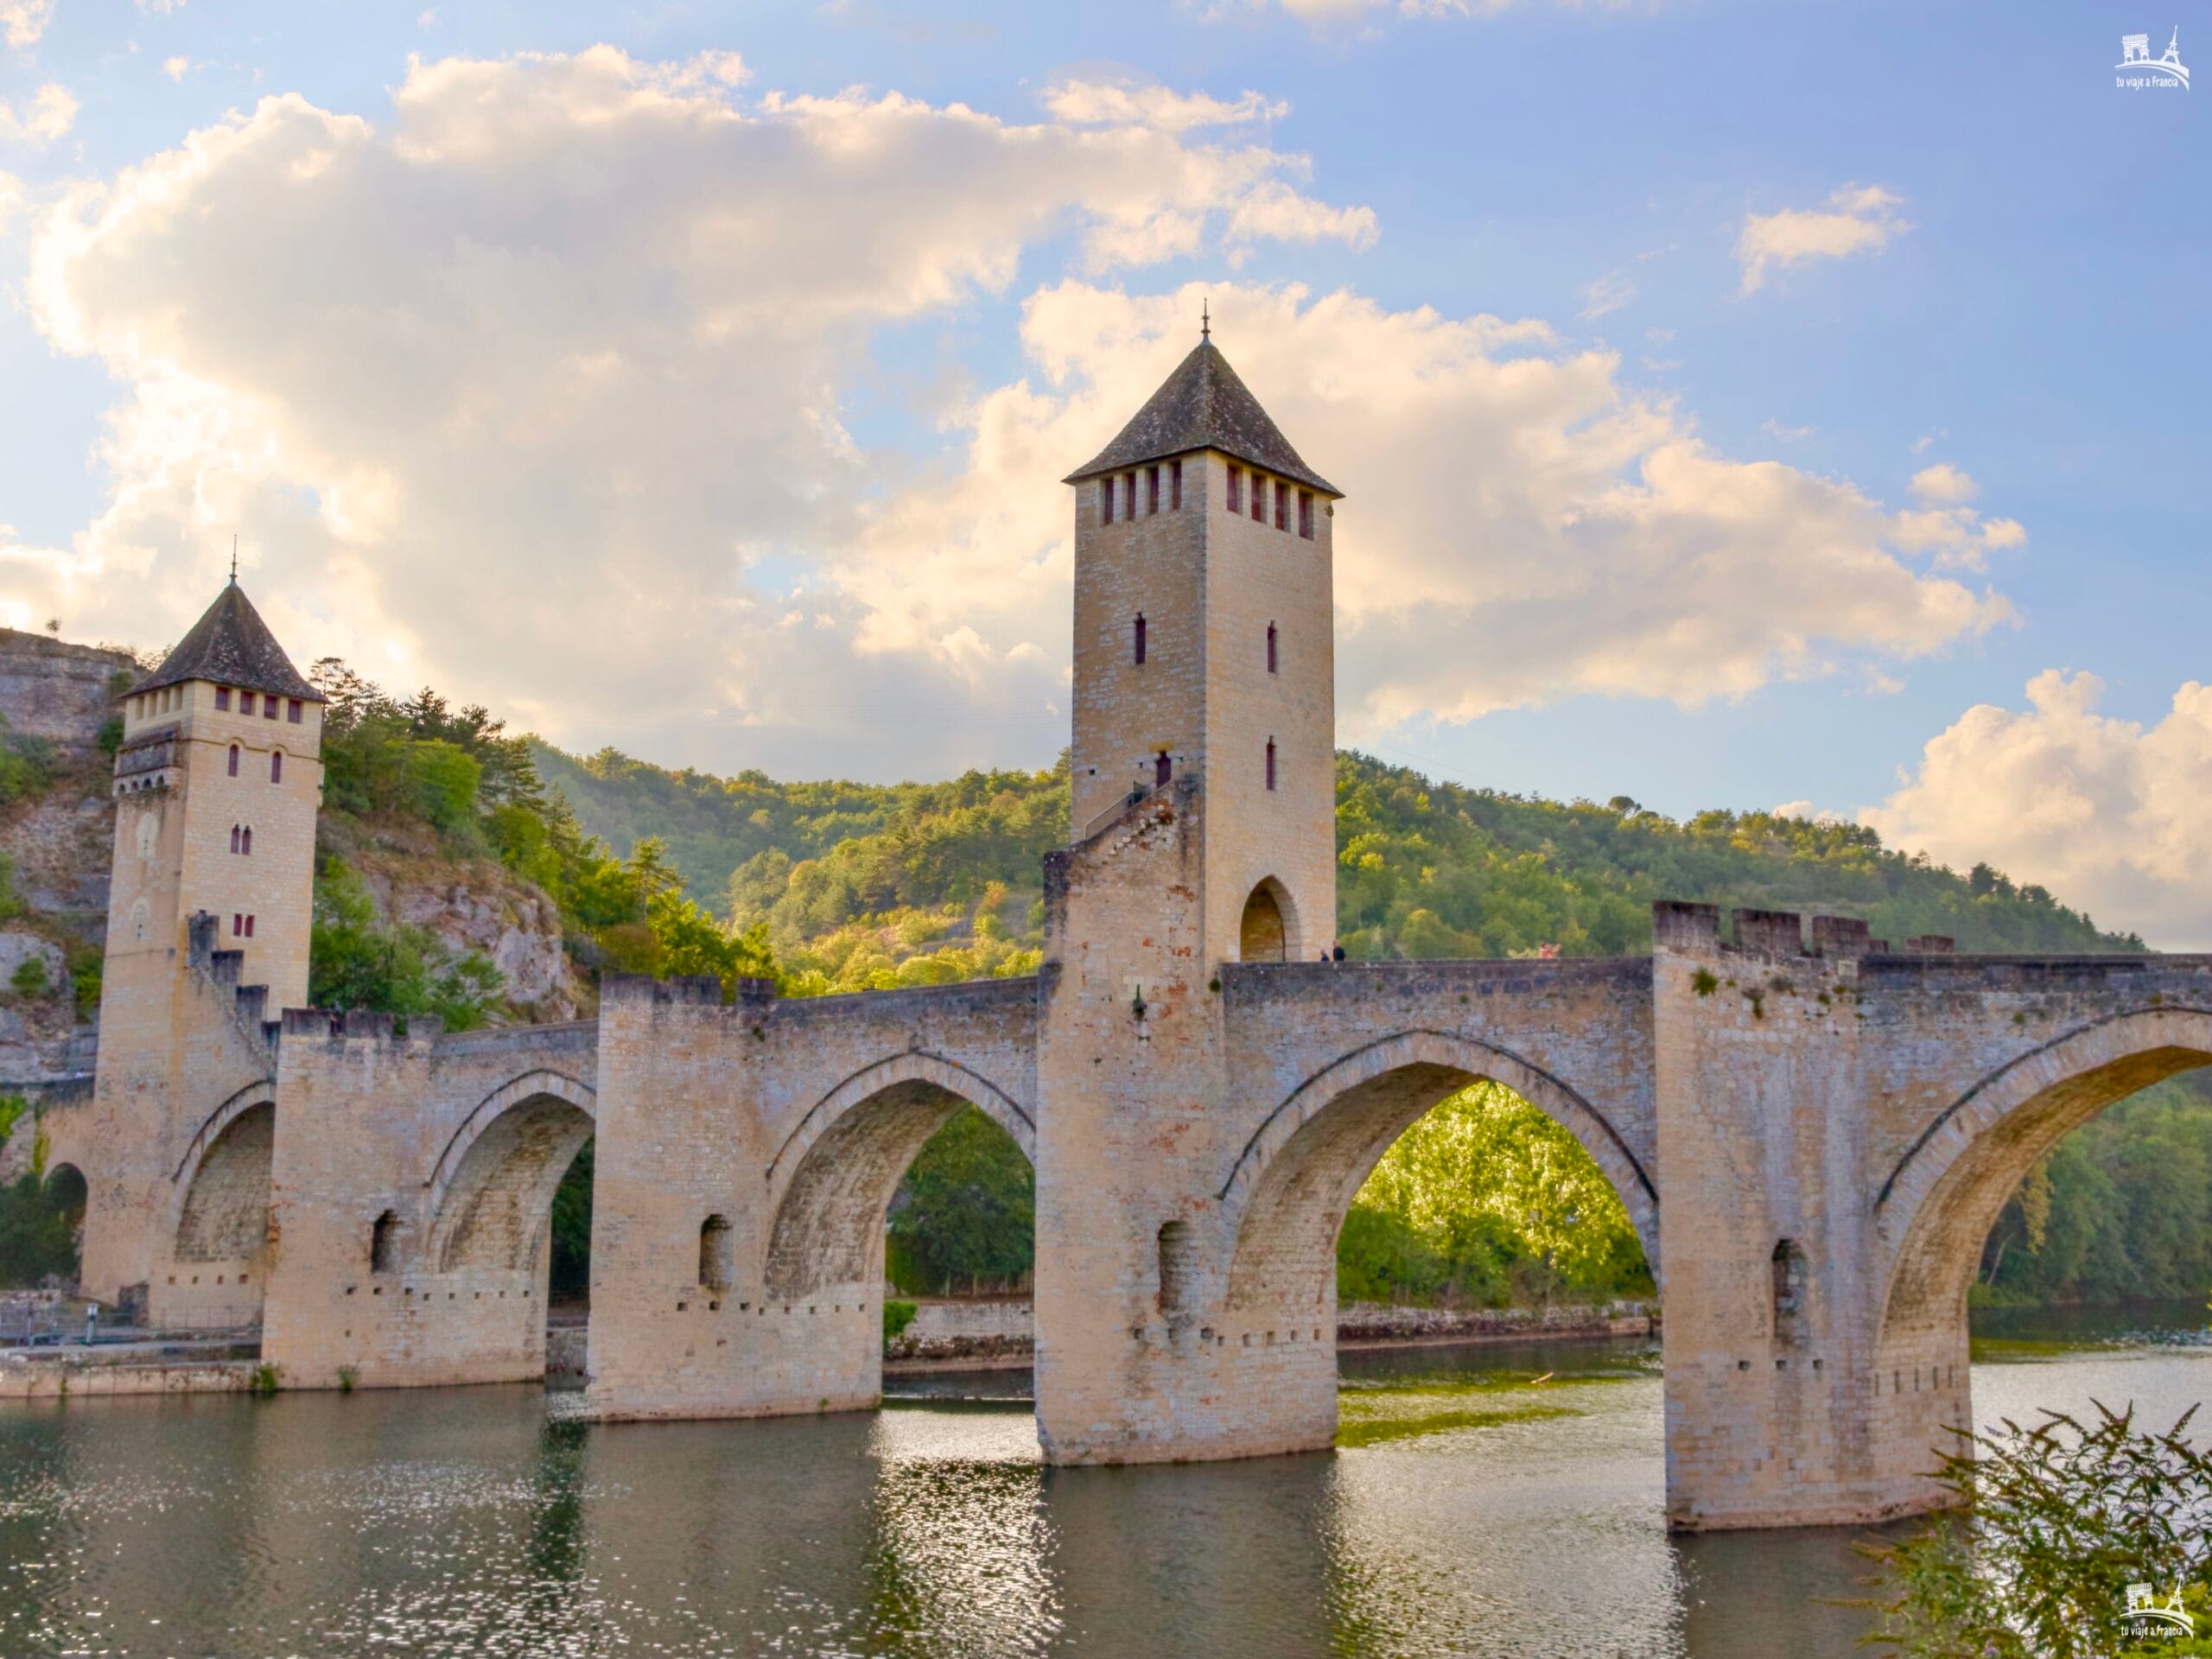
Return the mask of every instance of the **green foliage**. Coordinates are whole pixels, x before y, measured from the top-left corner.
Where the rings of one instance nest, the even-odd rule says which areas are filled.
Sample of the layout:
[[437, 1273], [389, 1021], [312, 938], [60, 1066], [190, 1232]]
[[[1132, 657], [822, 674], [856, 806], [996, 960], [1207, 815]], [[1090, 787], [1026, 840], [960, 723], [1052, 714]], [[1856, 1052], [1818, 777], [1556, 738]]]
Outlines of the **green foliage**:
[[310, 944], [309, 998], [315, 1007], [389, 1013], [404, 1020], [424, 1014], [440, 1017], [450, 1032], [474, 1029], [501, 1003], [502, 980], [494, 964], [477, 952], [456, 956], [444, 950], [425, 929], [381, 919], [366, 885], [342, 860], [326, 858], [317, 874]]
[[2140, 1297], [2197, 1297], [2212, 1281], [2212, 1072], [2199, 1071], [2171, 1080], [2123, 1100], [2056, 1146], [2008, 1201], [1984, 1245], [1977, 1300], [2001, 1303], [2110, 1302]]
[[[2055, 1413], [2028, 1431], [2006, 1420], [1999, 1433], [1972, 1435], [1969, 1447], [1942, 1455], [1936, 1478], [1965, 1504], [1898, 1543], [1866, 1548], [1882, 1567], [1879, 1628], [1872, 1640], [1912, 1659], [2100, 1659], [2113, 1653], [2212, 1654], [2205, 1576], [2212, 1567], [2212, 1459], [2185, 1438], [2194, 1408], [2166, 1434], [2137, 1429], [2132, 1408], [2118, 1414], [2100, 1405], [2088, 1424]], [[2178, 1589], [2203, 1633], [2195, 1639], [2160, 1641], [2156, 1627], [2126, 1621], [2128, 1587], [2147, 1584], [2160, 1605]]]
[[280, 1372], [274, 1363], [264, 1363], [256, 1365], [251, 1373], [249, 1390], [255, 1396], [264, 1397], [274, 1395], [281, 1386]]
[[1681, 823], [1637, 808], [1632, 801], [1562, 804], [1440, 783], [1353, 752], [1338, 755], [1338, 930], [1350, 954], [1359, 957], [1507, 957], [1554, 945], [1565, 956], [1642, 954], [1650, 948], [1650, 904], [1660, 899], [1863, 917], [1877, 938], [1949, 935], [1966, 950], [2034, 952], [2141, 950], [2139, 938], [2105, 934], [2038, 887], [2018, 887], [1986, 866], [1965, 880], [1922, 857], [1884, 850], [1872, 829], [1758, 813], [1703, 812]]
[[121, 713], [110, 715], [102, 723], [97, 734], [96, 745], [100, 753], [112, 758], [120, 748], [124, 728], [124, 722]]
[[97, 946], [86, 944], [73, 950], [68, 960], [75, 1014], [79, 1020], [90, 1020], [97, 1015], [101, 999], [105, 957], [104, 951]]
[[10, 986], [17, 995], [30, 998], [42, 997], [52, 988], [44, 960], [37, 956], [28, 956], [22, 961], [10, 978]]
[[895, 1194], [888, 1216], [894, 1281], [902, 1290], [927, 1294], [1013, 1288], [1025, 1283], [1033, 1264], [1033, 1172], [1015, 1142], [973, 1105], [962, 1108], [925, 1146]]
[[918, 1316], [918, 1309], [915, 1302], [891, 1300], [885, 1302], [882, 1309], [883, 1338], [887, 1346], [896, 1341]]
[[[73, 1281], [78, 1264], [77, 1226], [81, 1217], [58, 1182], [47, 1181], [35, 1167], [0, 1188], [0, 1288], [35, 1288], [50, 1276]], [[0, 1115], [13, 1116], [4, 1111], [10, 1102], [0, 1099]], [[19, 1115], [22, 1103], [19, 1098], [13, 1101]], [[0, 1145], [5, 1144], [5, 1132], [0, 1132]]]
[[4, 716], [0, 716], [0, 810], [44, 791], [54, 779], [56, 768], [53, 747], [43, 739], [13, 734]]
[[1563, 1296], [1580, 1300], [1654, 1294], [1650, 1274], [1626, 1211], [1603, 1173], [1573, 1136], [1538, 1109], [1498, 1084], [1476, 1083], [1440, 1103], [1408, 1128], [1386, 1153], [1357, 1196], [1338, 1240], [1338, 1294], [1342, 1300], [1387, 1300], [1496, 1306]]
[[593, 1210], [593, 1186], [595, 1167], [595, 1141], [587, 1140], [556, 1188], [551, 1208], [551, 1243], [550, 1295], [556, 1300], [586, 1299], [589, 1290], [589, 1251]]

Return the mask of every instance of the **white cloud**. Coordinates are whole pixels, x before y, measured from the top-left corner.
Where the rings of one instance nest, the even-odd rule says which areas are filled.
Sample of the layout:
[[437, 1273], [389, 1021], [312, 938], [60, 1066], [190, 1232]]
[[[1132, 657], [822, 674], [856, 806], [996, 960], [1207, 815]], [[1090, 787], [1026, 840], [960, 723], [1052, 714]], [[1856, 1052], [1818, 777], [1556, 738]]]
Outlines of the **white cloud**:
[[[429, 677], [567, 741], [801, 775], [930, 773], [978, 760], [1039, 760], [1065, 742], [1065, 566], [1059, 524], [992, 552], [984, 602], [918, 635], [873, 595], [897, 573], [844, 585], [911, 492], [912, 459], [856, 445], [840, 403], [878, 331], [937, 321], [1011, 282], [1026, 250], [1073, 231], [1086, 268], [1120, 269], [1165, 249], [1240, 246], [1262, 235], [1371, 237], [1373, 217], [1302, 195], [1303, 161], [1245, 141], [1216, 148], [1150, 124], [1022, 126], [897, 95], [733, 97], [734, 55], [652, 66], [603, 48], [575, 55], [411, 64], [385, 126], [276, 96], [103, 183], [78, 186], [39, 221], [26, 295], [35, 322], [57, 349], [98, 357], [124, 387], [99, 450], [113, 496], [66, 551], [12, 549], [10, 586], [98, 636], [173, 640], [215, 588], [232, 526], [244, 531], [247, 579], [283, 635], [305, 655], [334, 650], [399, 685]], [[1065, 454], [1044, 454], [1022, 482], [1061, 517]], [[923, 583], [955, 550], [920, 547], [904, 581]]]
[[1840, 258], [1880, 252], [1894, 237], [1912, 228], [1896, 213], [1902, 199], [1878, 187], [1847, 186], [1830, 195], [1827, 211], [1785, 210], [1772, 214], [1747, 216], [1739, 233], [1736, 253], [1742, 272], [1741, 292], [1747, 295], [1763, 288], [1770, 268], [1783, 268], [1817, 258]]
[[0, 39], [10, 48], [24, 48], [35, 46], [41, 38], [53, 15], [54, 0], [0, 0]]
[[1886, 802], [1859, 815], [1891, 844], [1923, 852], [1959, 869], [1986, 861], [2023, 883], [2039, 883], [2106, 927], [2137, 931], [2157, 947], [2195, 950], [2212, 948], [2212, 838], [2202, 805], [2212, 791], [2212, 687], [2190, 681], [2175, 694], [2170, 713], [2152, 727], [2098, 714], [2104, 686], [2096, 675], [2050, 669], [2029, 683], [2025, 711], [1978, 704], [1926, 745], [1918, 769]]
[[10, 228], [15, 214], [23, 201], [23, 190], [20, 179], [6, 171], [0, 171], [0, 235], [4, 235]]
[[190, 58], [180, 55], [168, 58], [164, 60], [162, 67], [163, 73], [175, 82], [180, 82], [195, 67]]
[[78, 101], [60, 84], [49, 83], [40, 86], [19, 111], [5, 100], [0, 100], [0, 139], [40, 146], [67, 134], [79, 108]]
[[1772, 417], [1769, 417], [1762, 423], [1760, 429], [1763, 433], [1781, 442], [1795, 443], [1806, 440], [1813, 435], [1814, 428], [1809, 425], [1789, 426]]
[[1919, 657], [2010, 616], [2003, 599], [1914, 570], [1893, 543], [1894, 518], [1853, 487], [1778, 464], [1734, 462], [1700, 442], [1670, 405], [1627, 392], [1609, 353], [1566, 350], [1544, 324], [1386, 309], [1356, 295], [1217, 284], [1145, 299], [1071, 281], [1032, 296], [1022, 334], [1039, 375], [985, 393], [965, 415], [973, 439], [965, 467], [935, 487], [910, 490], [871, 522], [838, 574], [841, 587], [868, 605], [870, 643], [904, 648], [982, 614], [1039, 607], [1027, 637], [1043, 638], [1045, 613], [1065, 608], [1067, 499], [1052, 480], [1104, 444], [1185, 351], [1200, 296], [1212, 298], [1216, 340], [1311, 464], [1351, 493], [1335, 523], [1340, 710], [1350, 740], [1435, 715], [1451, 721], [1591, 693], [1660, 697], [1690, 705], [1770, 683]]
[[1231, 102], [1199, 93], [1179, 93], [1164, 86], [1075, 80], [1054, 84], [1044, 95], [1045, 107], [1058, 120], [1074, 125], [1109, 124], [1147, 127], [1177, 133], [1208, 127], [1241, 124], [1280, 118], [1289, 113], [1288, 103], [1268, 100], [1259, 92], [1249, 90]]
[[1584, 308], [1580, 315], [1585, 320], [1595, 319], [1623, 308], [1637, 297], [1638, 289], [1622, 273], [1615, 270], [1583, 285]]
[[1972, 502], [1979, 494], [1979, 487], [1969, 475], [1949, 463], [1939, 463], [1925, 467], [1914, 474], [1908, 485], [1913, 495], [1923, 504], [1934, 505], [1959, 505]]
[[142, 14], [149, 16], [168, 16], [183, 8], [188, 0], [137, 0], [137, 8]]
[[412, 64], [385, 128], [277, 96], [104, 183], [78, 186], [38, 222], [26, 299], [55, 348], [97, 357], [128, 392], [110, 413], [99, 454], [113, 497], [66, 550], [0, 544], [0, 592], [94, 637], [173, 640], [215, 588], [235, 525], [257, 601], [302, 656], [335, 651], [398, 686], [431, 681], [573, 745], [613, 742], [668, 763], [886, 777], [1046, 757], [1065, 741], [1071, 501], [1058, 480], [1108, 440], [1189, 347], [1200, 298], [1211, 296], [1218, 340], [1314, 466], [1352, 493], [1338, 523], [1341, 695], [1347, 736], [1598, 692], [1697, 702], [1831, 672], [1875, 677], [2008, 617], [2003, 598], [1915, 566], [1900, 516], [1844, 482], [1717, 454], [1672, 402], [1624, 388], [1615, 354], [1567, 347], [1545, 323], [1386, 308], [1357, 296], [1217, 282], [1147, 297], [1068, 277], [1030, 296], [1020, 328], [1032, 372], [935, 409], [954, 450], [932, 462], [856, 442], [841, 397], [882, 330], [934, 327], [1013, 279], [1025, 253], [1071, 232], [1079, 268], [1121, 270], [1171, 253], [1230, 257], [1258, 235], [1370, 239], [1372, 214], [1301, 194], [1303, 160], [1249, 143], [1208, 146], [1155, 124], [1020, 125], [896, 95], [734, 97], [734, 58], [651, 66], [604, 48], [575, 55]]

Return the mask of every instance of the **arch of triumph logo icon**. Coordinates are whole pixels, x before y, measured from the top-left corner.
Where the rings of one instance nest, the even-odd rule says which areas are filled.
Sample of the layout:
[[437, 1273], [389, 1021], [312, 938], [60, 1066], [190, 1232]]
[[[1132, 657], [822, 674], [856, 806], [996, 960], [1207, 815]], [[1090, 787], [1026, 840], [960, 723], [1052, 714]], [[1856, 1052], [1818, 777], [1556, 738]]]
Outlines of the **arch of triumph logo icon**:
[[2123, 73], [2116, 80], [2115, 86], [2126, 89], [2190, 87], [2189, 69], [2178, 58], [2177, 25], [2163, 55], [2154, 60], [2150, 56], [2148, 33], [2122, 36], [2123, 57], [2116, 70], [2135, 72], [2133, 75]]

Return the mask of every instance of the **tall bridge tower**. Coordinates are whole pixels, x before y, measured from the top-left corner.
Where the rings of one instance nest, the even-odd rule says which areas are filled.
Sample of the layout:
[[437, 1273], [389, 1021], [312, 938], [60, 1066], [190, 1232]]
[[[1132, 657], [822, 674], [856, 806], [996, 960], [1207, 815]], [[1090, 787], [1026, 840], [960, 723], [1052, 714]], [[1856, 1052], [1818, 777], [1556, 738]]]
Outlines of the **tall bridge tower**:
[[[1249, 1440], [1227, 1401], [1281, 1379], [1224, 1343], [1234, 1224], [1216, 1189], [1251, 1127], [1224, 1107], [1250, 1085], [1228, 1041], [1238, 976], [1325, 956], [1335, 941], [1332, 523], [1338, 492], [1304, 461], [1206, 335], [1100, 454], [1071, 475], [1076, 509], [1072, 845], [1046, 861], [1046, 944], [1038, 1020], [1037, 1086], [1052, 1119], [1037, 1156], [1037, 1385], [1040, 1434], [1053, 1461], [1139, 1461]], [[1300, 1383], [1333, 1426], [1333, 1381], [1315, 1361]], [[1301, 1305], [1298, 1324], [1318, 1330], [1325, 1320]]]
[[1137, 797], [1196, 774], [1205, 784], [1207, 828], [1199, 869], [1206, 961], [1313, 959], [1335, 940], [1332, 518], [1338, 492], [1304, 461], [1207, 334], [1100, 454], [1065, 480], [1076, 488], [1072, 839], [1080, 843]]

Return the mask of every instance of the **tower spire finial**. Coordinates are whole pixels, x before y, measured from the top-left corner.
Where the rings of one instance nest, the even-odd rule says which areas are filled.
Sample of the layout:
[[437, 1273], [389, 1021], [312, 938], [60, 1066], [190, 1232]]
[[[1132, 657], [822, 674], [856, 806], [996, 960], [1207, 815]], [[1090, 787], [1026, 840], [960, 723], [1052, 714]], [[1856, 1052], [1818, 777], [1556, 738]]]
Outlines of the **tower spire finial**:
[[233, 550], [230, 569], [230, 583], [236, 586], [238, 569], [238, 536], [234, 531], [233, 543]]
[[1202, 341], [1210, 340], [1210, 299], [1202, 299]]

